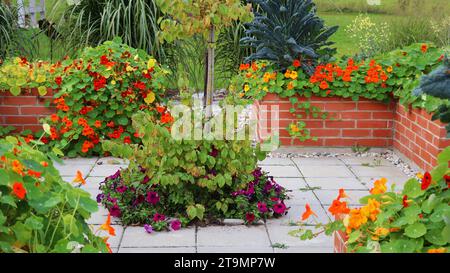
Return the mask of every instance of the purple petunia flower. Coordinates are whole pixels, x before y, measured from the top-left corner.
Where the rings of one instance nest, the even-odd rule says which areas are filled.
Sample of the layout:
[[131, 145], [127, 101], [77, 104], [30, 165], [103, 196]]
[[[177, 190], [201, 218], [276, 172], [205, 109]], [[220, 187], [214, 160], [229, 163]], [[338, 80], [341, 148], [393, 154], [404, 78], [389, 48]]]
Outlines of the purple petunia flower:
[[101, 193], [102, 194], [98, 194], [96, 197], [96, 199], [97, 203], [101, 203], [102, 201], [105, 197], [105, 195]]
[[268, 212], [268, 209], [266, 203], [260, 202], [258, 202], [257, 206], [259, 211], [262, 213], [264, 213]]
[[153, 231], [153, 227], [151, 226], [152, 225], [146, 224], [145, 223], [144, 228], [147, 233], [152, 233]]
[[127, 187], [125, 186], [120, 186], [116, 188], [117, 192], [122, 193], [124, 193], [127, 189]]
[[278, 214], [282, 214], [286, 211], [286, 207], [284, 203], [278, 203], [273, 206], [273, 211]]
[[173, 220], [170, 225], [171, 225], [172, 230], [176, 231], [180, 229], [181, 227], [181, 221], [177, 219], [175, 220]]
[[121, 212], [120, 209], [116, 203], [109, 211], [111, 215], [111, 216], [115, 217], [119, 217], [121, 216]]
[[208, 154], [213, 157], [217, 157], [219, 152], [219, 150], [218, 150], [214, 147], [213, 147], [210, 153]]
[[108, 177], [108, 179], [112, 180], [118, 178], [120, 176], [121, 172], [119, 169], [116, 173]]
[[262, 176], [262, 173], [261, 168], [256, 168], [252, 173], [255, 178], [258, 178]]
[[157, 213], [156, 212], [153, 218], [154, 221], [156, 222], [160, 221], [164, 221], [165, 219], [165, 215]]
[[160, 198], [157, 192], [154, 192], [152, 191], [147, 193], [146, 201], [154, 205], [158, 203], [160, 199]]
[[151, 179], [147, 176], [145, 176], [142, 181], [142, 184], [147, 184], [150, 180]]

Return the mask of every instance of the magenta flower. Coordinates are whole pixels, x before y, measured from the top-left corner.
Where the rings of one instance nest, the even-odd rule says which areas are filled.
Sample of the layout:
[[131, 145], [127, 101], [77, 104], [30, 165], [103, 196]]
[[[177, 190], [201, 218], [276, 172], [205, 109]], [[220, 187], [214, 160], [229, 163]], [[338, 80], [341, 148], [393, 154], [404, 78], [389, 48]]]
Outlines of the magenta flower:
[[170, 225], [171, 225], [172, 230], [176, 231], [180, 229], [181, 227], [181, 221], [177, 219], [175, 220], [173, 220]]
[[122, 193], [124, 193], [127, 189], [127, 187], [125, 186], [120, 186], [116, 188], [117, 192]]
[[248, 223], [252, 223], [255, 219], [255, 215], [252, 213], [246, 213], [246, 216], [245, 216]]
[[142, 184], [147, 184], [150, 180], [151, 179], [147, 176], [145, 176], [142, 181]]
[[144, 228], [147, 233], [152, 233], [153, 231], [153, 229], [151, 225], [147, 224], [146, 225], [145, 223]]
[[262, 213], [264, 213], [268, 212], [268, 209], [266, 204], [262, 202], [258, 202], [257, 206], [259, 211]]
[[160, 221], [164, 221], [165, 219], [165, 215], [157, 213], [156, 212], [153, 218], [154, 221], [156, 222]]
[[278, 203], [273, 206], [273, 211], [278, 214], [282, 214], [286, 211], [286, 207], [285, 204], [281, 203]]
[[121, 212], [120, 209], [116, 203], [109, 211], [111, 215], [111, 216], [115, 217], [119, 217], [121, 216]]
[[210, 153], [208, 154], [213, 157], [217, 157], [219, 152], [219, 150], [218, 150], [214, 147], [213, 147]]
[[160, 198], [157, 192], [155, 192], [151, 191], [153, 192], [148, 192], [147, 194], [146, 201], [154, 205], [155, 205], [159, 202]]

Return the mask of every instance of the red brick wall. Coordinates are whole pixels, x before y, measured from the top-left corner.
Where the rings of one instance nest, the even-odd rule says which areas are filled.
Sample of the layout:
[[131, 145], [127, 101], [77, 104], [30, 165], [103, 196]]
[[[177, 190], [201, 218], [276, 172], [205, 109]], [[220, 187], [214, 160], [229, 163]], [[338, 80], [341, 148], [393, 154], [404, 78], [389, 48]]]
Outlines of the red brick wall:
[[[305, 118], [305, 114], [300, 112], [293, 114], [289, 112], [292, 105], [288, 99], [283, 99], [273, 94], [268, 94], [263, 100], [256, 103], [256, 107], [265, 113], [263, 106], [266, 106], [269, 112], [274, 105], [279, 107], [279, 127], [273, 126], [270, 122], [270, 114], [266, 114], [266, 118], [263, 113], [258, 122], [258, 129], [266, 130], [269, 132], [279, 128], [281, 145], [290, 146], [318, 146], [341, 147], [350, 147], [356, 145], [374, 147], [390, 147], [393, 143], [393, 122], [395, 110], [395, 103], [385, 104], [380, 102], [362, 99], [356, 102], [349, 99], [334, 97], [329, 98], [315, 97], [311, 98], [311, 104], [329, 113], [331, 118], [322, 119], [321, 117], [315, 118], [310, 117]], [[317, 141], [308, 140], [304, 142], [296, 140], [292, 143], [291, 137], [286, 129], [291, 122], [298, 121], [295, 114], [303, 114], [303, 120], [306, 124], [306, 128], [310, 129], [311, 135], [318, 137]], [[307, 99], [298, 97], [298, 99], [304, 101]]]
[[40, 130], [42, 126], [39, 121], [39, 119], [43, 118], [55, 112], [54, 107], [45, 107], [45, 101], [52, 101], [52, 90], [49, 90], [45, 96], [39, 96], [37, 90], [34, 89], [30, 90], [23, 90], [21, 95], [17, 96], [13, 96], [8, 92], [0, 91], [0, 126], [5, 126], [12, 125], [19, 131], [30, 129], [34, 131]]
[[438, 153], [446, 147], [450, 145], [450, 139], [446, 139], [446, 134], [445, 125], [438, 121], [431, 121], [431, 115], [420, 109], [408, 109], [401, 105], [397, 105], [394, 126], [394, 148], [401, 152], [415, 163], [422, 169], [426, 171], [430, 170], [435, 166]]

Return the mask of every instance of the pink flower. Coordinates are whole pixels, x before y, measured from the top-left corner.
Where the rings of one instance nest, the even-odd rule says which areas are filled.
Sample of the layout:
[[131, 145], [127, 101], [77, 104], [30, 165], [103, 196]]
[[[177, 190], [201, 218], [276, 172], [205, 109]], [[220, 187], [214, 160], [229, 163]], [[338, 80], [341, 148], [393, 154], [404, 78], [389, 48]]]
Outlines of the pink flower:
[[172, 230], [176, 231], [180, 229], [181, 227], [181, 221], [177, 219], [175, 220], [173, 220], [170, 225], [171, 225]]
[[258, 205], [258, 209], [261, 213], [265, 213], [269, 210], [268, 209], [266, 204], [262, 202], [258, 202], [257, 207]]
[[165, 219], [165, 215], [157, 213], [156, 212], [153, 218], [154, 221], [156, 222], [160, 221], [164, 221]]
[[276, 203], [278, 204], [275, 204], [273, 208], [274, 212], [278, 214], [282, 214], [286, 211], [286, 207], [285, 204], [281, 203]]
[[248, 223], [252, 223], [255, 219], [255, 215], [252, 213], [246, 213], [246, 219]]

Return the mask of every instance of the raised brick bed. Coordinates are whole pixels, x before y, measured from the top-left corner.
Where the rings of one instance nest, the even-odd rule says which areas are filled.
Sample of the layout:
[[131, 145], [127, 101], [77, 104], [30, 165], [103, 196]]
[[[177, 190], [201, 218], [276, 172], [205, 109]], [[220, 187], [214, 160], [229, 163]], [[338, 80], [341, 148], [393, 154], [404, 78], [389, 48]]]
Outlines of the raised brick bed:
[[[437, 154], [450, 144], [450, 139], [446, 138], [445, 125], [437, 121], [431, 121], [431, 115], [424, 110], [415, 109], [409, 110], [394, 101], [389, 104], [363, 99], [356, 102], [351, 100], [338, 97], [329, 97], [325, 98], [317, 97], [311, 98], [311, 104], [329, 113], [332, 119], [312, 118], [308, 117], [302, 120], [306, 123], [306, 128], [310, 129], [312, 136], [318, 137], [318, 141], [309, 140], [304, 142], [297, 140], [292, 141], [291, 137], [286, 129], [291, 122], [298, 121], [295, 114], [289, 113], [292, 105], [289, 99], [280, 97], [274, 94], [268, 94], [263, 100], [255, 102], [258, 113], [258, 138], [262, 140], [269, 136], [273, 130], [279, 130], [281, 146], [339, 147], [351, 147], [357, 145], [371, 147], [393, 147], [415, 163], [424, 170], [430, 170], [436, 163]], [[278, 126], [271, 121], [270, 111], [275, 111], [277, 106], [279, 110], [279, 122]], [[300, 102], [306, 98], [298, 98]]]
[[[390, 147], [393, 143], [393, 122], [395, 110], [395, 103], [385, 104], [376, 101], [366, 100], [354, 101], [347, 99], [336, 97], [327, 98], [315, 97], [311, 98], [311, 104], [329, 113], [332, 119], [313, 118], [309, 117], [300, 120], [305, 122], [307, 128], [311, 130], [311, 135], [319, 137], [317, 141], [310, 140], [303, 142], [296, 140], [293, 143], [290, 136], [286, 129], [289, 124], [294, 121], [298, 121], [295, 115], [289, 112], [292, 105], [288, 99], [280, 98], [276, 95], [272, 94], [268, 94], [262, 101], [256, 102], [256, 107], [264, 113], [266, 108], [269, 111], [273, 110], [275, 105], [279, 107], [279, 127], [273, 126], [270, 121], [270, 114], [266, 115], [262, 114], [258, 122], [258, 128], [263, 132], [260, 138], [264, 139], [264, 131], [270, 132], [279, 129], [281, 145], [287, 146], [350, 147], [355, 145], [375, 147]], [[298, 97], [299, 101], [306, 99]], [[298, 112], [295, 114], [304, 114]]]
[[37, 90], [33, 89], [31, 90], [23, 90], [21, 95], [17, 96], [14, 96], [7, 92], [0, 91], [0, 126], [8, 126], [10, 125], [16, 127], [17, 131], [20, 131], [28, 129], [35, 131], [42, 129], [42, 125], [40, 124], [39, 119], [43, 118], [55, 112], [54, 108], [45, 106], [45, 101], [51, 101], [53, 93], [50, 89], [45, 96], [39, 96]]
[[431, 121], [431, 115], [425, 111], [420, 109], [408, 109], [401, 105], [397, 105], [394, 126], [394, 148], [416, 163], [418, 166], [424, 170], [431, 170], [436, 164], [437, 154], [450, 144], [450, 139], [446, 139], [446, 134], [445, 125], [437, 121]]

